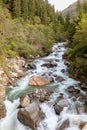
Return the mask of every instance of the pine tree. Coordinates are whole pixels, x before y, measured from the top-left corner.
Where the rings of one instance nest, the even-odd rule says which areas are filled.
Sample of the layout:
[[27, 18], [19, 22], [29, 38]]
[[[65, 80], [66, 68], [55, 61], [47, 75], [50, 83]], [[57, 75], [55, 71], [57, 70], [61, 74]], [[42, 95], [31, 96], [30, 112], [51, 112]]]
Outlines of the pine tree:
[[29, 0], [21, 0], [21, 15], [24, 19], [28, 19], [28, 8]]
[[21, 0], [14, 0], [12, 1], [11, 2], [11, 9], [13, 13], [13, 16], [16, 17], [20, 17], [21, 15]]
[[35, 0], [29, 0], [28, 7], [28, 13], [29, 19], [33, 19], [35, 15]]

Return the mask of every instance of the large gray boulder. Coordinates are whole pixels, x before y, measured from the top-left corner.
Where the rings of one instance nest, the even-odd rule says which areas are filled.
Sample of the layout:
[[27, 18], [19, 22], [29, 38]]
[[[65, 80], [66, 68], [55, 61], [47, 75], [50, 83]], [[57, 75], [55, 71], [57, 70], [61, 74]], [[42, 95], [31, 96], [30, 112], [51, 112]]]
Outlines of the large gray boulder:
[[69, 102], [67, 100], [63, 99], [61, 100], [57, 103], [54, 104], [54, 108], [57, 115], [58, 114], [59, 115], [63, 110], [64, 107], [68, 107], [69, 106]]
[[38, 104], [34, 102], [33, 103], [29, 105], [29, 107], [19, 109], [18, 114], [18, 120], [25, 125], [30, 127], [31, 129], [36, 130], [38, 124], [40, 120], [40, 116], [41, 112], [40, 114], [40, 108]]

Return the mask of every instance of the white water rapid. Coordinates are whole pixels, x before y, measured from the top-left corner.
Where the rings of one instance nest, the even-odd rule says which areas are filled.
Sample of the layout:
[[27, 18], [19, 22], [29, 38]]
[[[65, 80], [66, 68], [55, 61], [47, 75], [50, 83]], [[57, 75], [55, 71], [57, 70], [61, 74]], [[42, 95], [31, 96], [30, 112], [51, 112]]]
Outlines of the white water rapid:
[[[68, 68], [64, 63], [64, 61], [63, 56], [66, 50], [65, 43], [59, 43], [54, 45], [52, 49], [52, 53], [48, 56], [43, 58], [37, 59], [33, 61], [37, 68], [35, 69], [37, 70], [29, 70], [26, 77], [19, 80], [17, 82], [12, 90], [9, 90], [8, 94], [7, 95], [8, 99], [12, 100], [14, 101], [12, 102], [8, 100], [5, 101], [5, 105], [7, 110], [7, 116], [3, 119], [0, 120], [0, 130], [31, 130], [30, 128], [25, 126], [18, 121], [17, 117], [17, 113], [18, 109], [17, 108], [19, 105], [19, 98], [20, 94], [25, 93], [31, 90], [32, 89], [29, 85], [28, 87], [29, 78], [33, 75], [37, 75], [36, 74], [40, 75], [47, 74], [51, 73], [52, 78], [54, 79], [54, 83], [50, 84], [51, 85], [46, 86], [46, 88], [50, 88], [54, 90], [54, 93], [51, 95], [50, 100], [51, 101], [47, 101], [41, 104], [40, 106], [42, 110], [45, 114], [46, 115], [45, 119], [41, 121], [37, 129], [38, 130], [58, 130], [58, 125], [62, 124], [64, 120], [65, 121], [67, 118], [70, 122], [70, 127], [64, 130], [81, 130], [79, 127], [80, 122], [87, 122], [87, 116], [85, 112], [84, 111], [84, 107], [83, 103], [79, 101], [79, 97], [78, 95], [76, 101], [74, 101], [72, 100], [72, 96], [67, 92], [67, 88], [70, 86], [74, 86], [76, 89], [78, 87], [79, 81], [77, 81], [69, 77]], [[63, 110], [60, 115], [58, 115], [56, 114], [52, 104], [55, 102], [62, 92], [63, 96], [63, 98], [68, 100], [69, 104], [70, 104], [70, 108], [66, 107]], [[43, 67], [41, 65], [50, 60], [52, 60], [56, 62], [57, 66], [51, 68]], [[64, 80], [60, 82], [56, 80], [56, 76], [62, 77], [63, 79]], [[79, 114], [76, 109], [76, 105], [80, 106], [79, 107]], [[80, 94], [84, 94], [82, 90]], [[13, 100], [14, 98], [16, 100]]]

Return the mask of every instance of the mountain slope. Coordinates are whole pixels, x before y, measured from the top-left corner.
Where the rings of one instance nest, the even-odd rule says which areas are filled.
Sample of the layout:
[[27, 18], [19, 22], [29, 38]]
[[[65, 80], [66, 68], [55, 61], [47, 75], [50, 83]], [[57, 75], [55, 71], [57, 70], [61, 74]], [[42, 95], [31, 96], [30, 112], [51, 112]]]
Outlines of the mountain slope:
[[[67, 14], [71, 14], [69, 15], [73, 17], [71, 18], [75, 18], [77, 15], [77, 7], [78, 1], [72, 4], [67, 8], [62, 11], [63, 16], [66, 16]], [[79, 0], [80, 3], [82, 3], [86, 1], [87, 0]]]

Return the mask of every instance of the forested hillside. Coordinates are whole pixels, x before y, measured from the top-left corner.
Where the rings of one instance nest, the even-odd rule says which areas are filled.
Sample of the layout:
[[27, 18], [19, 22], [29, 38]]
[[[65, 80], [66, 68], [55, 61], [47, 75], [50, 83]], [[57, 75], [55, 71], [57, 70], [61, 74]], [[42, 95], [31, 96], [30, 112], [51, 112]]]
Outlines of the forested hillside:
[[71, 62], [71, 70], [72, 74], [74, 77], [82, 79], [86, 81], [87, 77], [87, 2], [80, 3], [78, 0], [77, 7], [78, 17], [76, 17], [76, 20], [73, 20], [73, 25], [74, 25], [71, 30], [71, 33], [69, 33], [68, 38], [70, 42], [69, 45], [70, 49], [69, 47], [67, 54], [68, 52], [68, 58]]
[[[40, 54], [41, 55], [48, 53], [51, 47], [53, 42], [56, 41], [61, 40], [62, 37], [64, 37], [60, 35], [60, 33], [62, 29], [61, 20], [59, 19], [60, 15], [57, 11], [56, 13], [53, 5], [52, 7], [48, 2], [47, 0], [43, 1], [45, 0], [0, 0], [0, 60], [1, 65], [2, 63], [1, 61], [6, 57], [10, 58], [15, 56], [18, 55], [28, 59], [31, 54], [36, 56], [36, 55]], [[38, 50], [39, 48], [39, 52]]]

